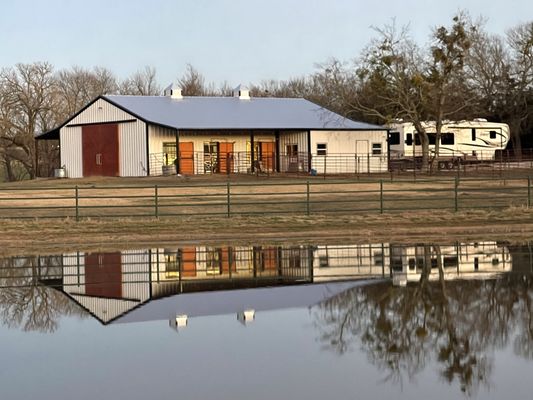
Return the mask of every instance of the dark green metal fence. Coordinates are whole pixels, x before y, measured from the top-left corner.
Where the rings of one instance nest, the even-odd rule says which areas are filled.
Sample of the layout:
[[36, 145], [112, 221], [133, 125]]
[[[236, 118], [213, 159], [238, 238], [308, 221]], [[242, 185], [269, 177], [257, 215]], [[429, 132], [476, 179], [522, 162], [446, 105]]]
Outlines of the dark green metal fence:
[[124, 186], [108, 186], [6, 187], [0, 190], [0, 219], [47, 218], [72, 218], [78, 220], [85, 218], [153, 217], [157, 218], [195, 215], [199, 216], [274, 215], [308, 215], [333, 213], [342, 214], [387, 213], [424, 210], [499, 209], [511, 207], [531, 207], [531, 178], [499, 179], [455, 179], [431, 179], [412, 181], [391, 181], [387, 180], [367, 181], [327, 181], [318, 179], [305, 181], [273, 182], [193, 184]]

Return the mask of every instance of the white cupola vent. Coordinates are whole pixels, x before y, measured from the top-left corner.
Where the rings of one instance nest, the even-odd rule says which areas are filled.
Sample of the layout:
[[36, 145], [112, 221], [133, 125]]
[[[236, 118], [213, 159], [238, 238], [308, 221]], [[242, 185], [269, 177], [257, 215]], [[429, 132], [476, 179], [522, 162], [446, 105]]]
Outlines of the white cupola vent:
[[164, 95], [173, 99], [181, 99], [183, 98], [182, 94], [182, 90], [180, 86], [174, 83], [174, 84], [169, 85], [164, 91]]
[[234, 97], [245, 100], [249, 100], [250, 98], [250, 92], [248, 88], [242, 85], [238, 85], [233, 91], [233, 97]]

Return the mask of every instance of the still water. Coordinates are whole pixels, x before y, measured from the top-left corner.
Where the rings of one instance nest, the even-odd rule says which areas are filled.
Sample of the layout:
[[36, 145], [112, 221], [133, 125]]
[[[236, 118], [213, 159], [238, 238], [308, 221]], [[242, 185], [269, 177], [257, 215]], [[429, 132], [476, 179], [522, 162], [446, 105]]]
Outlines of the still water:
[[400, 398], [411, 399], [489, 398], [529, 399], [533, 386], [533, 254], [531, 245], [490, 241], [473, 243], [398, 245], [386, 243], [360, 245], [202, 246], [142, 249], [100, 253], [69, 252], [64, 254], [22, 256], [0, 259], [0, 388], [2, 399], [93, 399], [97, 398], [134, 399], [268, 399], [277, 398], [310, 399]]

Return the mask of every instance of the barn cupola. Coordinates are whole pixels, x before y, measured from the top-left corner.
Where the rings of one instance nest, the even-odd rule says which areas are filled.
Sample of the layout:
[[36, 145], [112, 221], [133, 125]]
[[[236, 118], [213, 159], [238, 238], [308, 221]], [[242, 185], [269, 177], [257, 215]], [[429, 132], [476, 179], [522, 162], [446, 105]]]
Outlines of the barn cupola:
[[248, 88], [242, 85], [238, 85], [233, 91], [233, 97], [238, 98], [242, 100], [250, 100], [250, 92]]
[[182, 94], [182, 90], [180, 86], [174, 83], [170, 85], [164, 90], [164, 95], [171, 98], [172, 99], [181, 99], [183, 98]]

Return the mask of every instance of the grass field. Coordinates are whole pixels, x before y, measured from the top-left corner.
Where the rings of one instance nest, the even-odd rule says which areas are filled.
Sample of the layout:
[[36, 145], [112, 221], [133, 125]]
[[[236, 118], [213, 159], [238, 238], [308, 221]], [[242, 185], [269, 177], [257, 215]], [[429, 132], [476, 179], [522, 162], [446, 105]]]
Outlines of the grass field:
[[[380, 181], [310, 179], [309, 204], [307, 200], [307, 179], [287, 178], [267, 179], [243, 176], [230, 177], [231, 197], [231, 218], [227, 218], [227, 177], [188, 179], [173, 177], [121, 179], [41, 180], [0, 185], [0, 254], [13, 254], [23, 252], [42, 253], [73, 249], [112, 249], [181, 243], [278, 243], [282, 242], [345, 241], [364, 243], [379, 241], [418, 242], [449, 240], [528, 240], [533, 238], [533, 209], [527, 207], [531, 195], [527, 179], [497, 180], [461, 180], [457, 192], [452, 178], [410, 181], [406, 180], [383, 181], [383, 197], [380, 191]], [[74, 185], [78, 185], [80, 222], [75, 220]], [[155, 218], [154, 189], [156, 184], [158, 188], [157, 211], [161, 218]], [[51, 215], [64, 217], [59, 219], [40, 219]], [[455, 212], [456, 199], [459, 207]]]
[[106, 178], [71, 180], [38, 180], [7, 185], [0, 185], [0, 218], [82, 218], [110, 217], [114, 218], [157, 217], [263, 215], [363, 214], [431, 210], [496, 209], [531, 205], [531, 182], [526, 178], [500, 179], [459, 179], [447, 177], [412, 180], [375, 180], [331, 179], [325, 180], [320, 178], [306, 179], [284, 178], [266, 179], [240, 175], [228, 177], [215, 176], [187, 178], [167, 177], [145, 178]]

